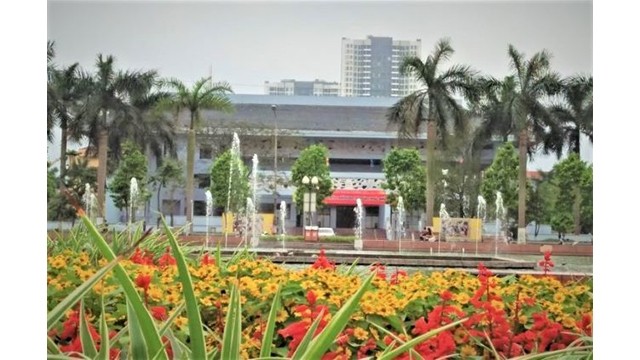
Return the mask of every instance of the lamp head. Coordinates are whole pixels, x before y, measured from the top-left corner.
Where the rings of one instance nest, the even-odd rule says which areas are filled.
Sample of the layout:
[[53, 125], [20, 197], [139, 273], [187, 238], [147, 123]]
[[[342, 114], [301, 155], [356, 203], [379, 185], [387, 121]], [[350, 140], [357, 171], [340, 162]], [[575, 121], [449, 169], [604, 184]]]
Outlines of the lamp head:
[[302, 180], [302, 183], [306, 185], [309, 184], [310, 180], [308, 176], [305, 175]]

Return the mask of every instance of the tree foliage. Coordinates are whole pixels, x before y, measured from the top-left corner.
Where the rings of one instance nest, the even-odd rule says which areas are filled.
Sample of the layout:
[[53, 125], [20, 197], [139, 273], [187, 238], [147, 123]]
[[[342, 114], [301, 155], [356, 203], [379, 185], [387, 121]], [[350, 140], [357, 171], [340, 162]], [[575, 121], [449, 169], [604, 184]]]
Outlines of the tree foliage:
[[388, 122], [397, 126], [399, 137], [412, 136], [419, 132], [421, 124], [426, 121], [427, 143], [427, 166], [426, 207], [427, 225], [431, 225], [435, 198], [435, 181], [439, 170], [436, 165], [437, 161], [436, 142], [442, 147], [446, 147], [446, 135], [452, 132], [459, 133], [466, 131], [468, 124], [468, 112], [455, 97], [461, 95], [469, 102], [474, 103], [479, 99], [480, 89], [477, 85], [477, 72], [466, 65], [453, 65], [447, 69], [442, 70], [442, 63], [450, 58], [454, 52], [448, 39], [440, 39], [432, 52], [423, 62], [418, 57], [409, 57], [405, 58], [400, 68], [401, 74], [410, 75], [420, 82], [422, 88], [403, 98], [391, 107], [387, 114]]
[[426, 177], [426, 172], [424, 166], [417, 149], [405, 148], [403, 149], [395, 148], [385, 156], [383, 160], [383, 170], [385, 177], [385, 182], [380, 186], [384, 189], [388, 191], [387, 202], [393, 207], [397, 206], [398, 196], [402, 196], [404, 205], [407, 210], [417, 210], [425, 206]]
[[[59, 179], [55, 173], [58, 170], [54, 168], [48, 168], [48, 189], [52, 186], [58, 186], [61, 182], [66, 190], [68, 195], [72, 197], [76, 202], [83, 205], [83, 199], [86, 189], [86, 183], [95, 188], [96, 180], [97, 176], [96, 169], [88, 166], [88, 159], [77, 158], [69, 164], [64, 180]], [[76, 218], [76, 211], [70, 203], [68, 197], [55, 188], [53, 192], [48, 191], [47, 207], [49, 220], [74, 221]]]
[[[171, 194], [170, 198], [173, 200], [173, 194], [178, 187], [184, 185], [184, 171], [180, 162], [173, 158], [164, 158], [160, 166], [156, 169], [156, 173], [151, 177], [150, 182], [155, 185], [157, 193], [157, 212], [161, 214], [162, 212], [160, 200], [160, 196], [162, 189], [168, 187]], [[171, 211], [171, 223], [173, 223], [173, 208]]]
[[[133, 215], [128, 213], [129, 205], [138, 206], [142, 205], [149, 198], [150, 194], [147, 188], [147, 170], [148, 172], [147, 158], [133, 142], [126, 141], [122, 146], [122, 159], [109, 185], [109, 189], [113, 200], [116, 207], [121, 210], [126, 209], [128, 216]], [[130, 204], [130, 197], [131, 179], [135, 177], [138, 184], [139, 193], [138, 202], [134, 204]]]
[[[250, 190], [249, 169], [238, 156], [233, 155], [231, 151], [227, 150], [216, 158], [211, 170], [211, 182], [210, 189], [215, 206], [225, 208], [225, 211], [229, 211], [233, 213], [239, 213], [246, 207], [246, 200], [251, 194]], [[231, 187], [228, 186], [231, 182]]]
[[315, 175], [318, 179], [318, 183], [316, 191], [316, 198], [317, 206], [321, 207], [325, 198], [331, 195], [333, 190], [333, 186], [328, 165], [329, 153], [328, 149], [323, 144], [316, 144], [308, 147], [301, 151], [300, 155], [291, 168], [291, 183], [295, 185], [296, 189], [293, 196], [294, 201], [298, 209], [303, 209], [305, 186], [311, 185], [304, 185], [302, 181], [305, 175], [311, 178]]
[[500, 190], [507, 218], [516, 216], [518, 207], [518, 170], [519, 164], [518, 155], [514, 146], [509, 141], [500, 147], [492, 163], [487, 169], [484, 174], [481, 186], [481, 192], [487, 203], [487, 214], [495, 214], [495, 209], [496, 193]]
[[588, 205], [592, 196], [589, 192], [592, 188], [592, 167], [588, 167], [585, 162], [580, 160], [579, 156], [572, 152], [568, 157], [555, 165], [553, 169], [553, 181], [558, 190], [552, 211], [551, 222], [552, 228], [557, 231], [563, 233], [570, 232], [581, 219], [577, 215], [583, 213], [582, 209], [578, 209], [576, 214], [576, 206]]

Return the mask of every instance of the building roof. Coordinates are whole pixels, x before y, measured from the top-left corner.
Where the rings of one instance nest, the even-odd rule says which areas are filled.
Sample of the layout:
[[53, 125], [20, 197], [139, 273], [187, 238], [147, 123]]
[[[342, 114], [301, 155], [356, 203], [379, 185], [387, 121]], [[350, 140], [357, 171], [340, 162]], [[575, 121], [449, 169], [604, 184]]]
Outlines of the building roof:
[[[209, 110], [202, 111], [202, 125], [207, 126], [215, 126], [221, 123], [228, 127], [252, 125], [259, 128], [273, 128], [277, 121], [278, 129], [318, 131], [335, 133], [338, 137], [344, 132], [388, 132], [395, 136], [396, 129], [387, 123], [386, 114], [388, 110], [400, 98], [323, 97], [317, 96], [283, 96], [261, 95], [230, 95], [230, 99], [234, 105], [235, 110], [232, 114]], [[185, 127], [189, 122], [189, 113], [185, 110], [180, 116], [180, 123]], [[271, 105], [276, 105], [275, 115]]]

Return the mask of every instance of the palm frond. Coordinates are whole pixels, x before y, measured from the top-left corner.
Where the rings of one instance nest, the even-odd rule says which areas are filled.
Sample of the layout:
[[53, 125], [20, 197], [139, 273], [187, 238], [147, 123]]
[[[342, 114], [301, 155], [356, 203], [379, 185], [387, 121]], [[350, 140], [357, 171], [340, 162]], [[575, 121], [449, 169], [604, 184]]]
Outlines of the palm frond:
[[388, 126], [396, 126], [397, 130], [398, 136], [402, 138], [414, 138], [419, 132], [421, 123], [426, 120], [424, 116], [424, 100], [427, 94], [425, 91], [417, 91], [399, 100], [388, 110], [386, 115]]

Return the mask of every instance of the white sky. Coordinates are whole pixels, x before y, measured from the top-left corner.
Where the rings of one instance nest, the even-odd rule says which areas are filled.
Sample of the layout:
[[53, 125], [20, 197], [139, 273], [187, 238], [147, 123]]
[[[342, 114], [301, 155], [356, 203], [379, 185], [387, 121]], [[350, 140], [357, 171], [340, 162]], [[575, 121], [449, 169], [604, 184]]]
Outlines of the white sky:
[[[437, 2], [425, 1], [371, 2], [247, 1], [225, 2], [217, 1], [183, 2], [153, 1], [126, 2], [120, 1], [48, 1], [47, 38], [56, 42], [56, 64], [67, 65], [78, 62], [87, 70], [92, 71], [98, 53], [110, 54], [116, 57], [117, 68], [135, 70], [157, 69], [163, 77], [176, 77], [189, 84], [213, 71], [214, 79], [229, 82], [236, 93], [264, 94], [264, 81], [278, 81], [283, 79], [340, 81], [340, 61], [341, 37], [364, 38], [368, 35], [387, 36], [403, 40], [422, 39], [422, 58], [427, 56], [441, 37], [449, 37], [456, 52], [449, 63], [469, 64], [482, 73], [500, 77], [510, 73], [507, 52], [508, 44], [512, 44], [528, 57], [543, 49], [552, 52], [552, 67], [565, 76], [578, 73], [593, 74], [593, 14], [591, 1], [497, 1]], [[550, 170], [557, 158], [538, 155], [528, 167], [532, 169]], [[583, 159], [592, 162], [592, 147], [584, 142]], [[52, 158], [59, 156], [55, 145], [49, 150]]]

